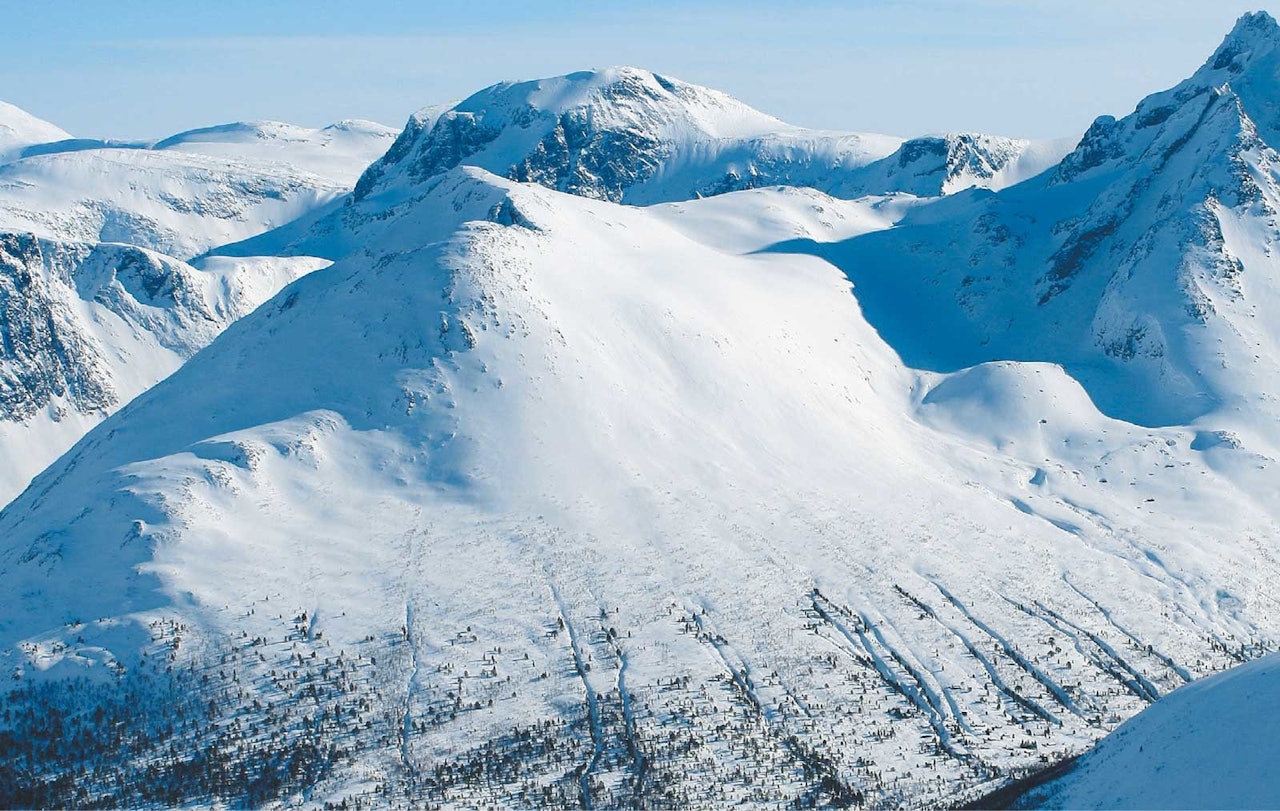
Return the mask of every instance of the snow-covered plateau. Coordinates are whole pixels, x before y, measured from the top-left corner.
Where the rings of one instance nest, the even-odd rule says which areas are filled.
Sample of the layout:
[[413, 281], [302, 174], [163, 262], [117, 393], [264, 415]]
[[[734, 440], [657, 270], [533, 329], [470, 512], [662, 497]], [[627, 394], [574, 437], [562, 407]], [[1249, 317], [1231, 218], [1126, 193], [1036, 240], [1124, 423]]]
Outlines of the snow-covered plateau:
[[[1195, 76], [1066, 143], [955, 133], [911, 139], [793, 128], [717, 92], [630, 67], [490, 87], [455, 105], [422, 109], [363, 171], [337, 175], [312, 146], [325, 130], [233, 124], [142, 145], [37, 149], [42, 130], [14, 114], [18, 158], [1, 166], [0, 259], [0, 455], [75, 445], [40, 471], [7, 465], [0, 485], [22, 490], [0, 513], [0, 781], [0, 805], [404, 807], [956, 807], [1087, 751], [1065, 774], [1019, 797], [1024, 804], [1152, 806], [1187, 797], [1161, 777], [1195, 762], [1226, 806], [1275, 800], [1223, 784], [1270, 761], [1230, 757], [1254, 696], [1263, 709], [1245, 737], [1277, 754], [1265, 713], [1280, 639], [1280, 407], [1280, 154], [1280, 25], [1264, 13], [1246, 15]], [[105, 234], [93, 214], [107, 204], [160, 224]]]

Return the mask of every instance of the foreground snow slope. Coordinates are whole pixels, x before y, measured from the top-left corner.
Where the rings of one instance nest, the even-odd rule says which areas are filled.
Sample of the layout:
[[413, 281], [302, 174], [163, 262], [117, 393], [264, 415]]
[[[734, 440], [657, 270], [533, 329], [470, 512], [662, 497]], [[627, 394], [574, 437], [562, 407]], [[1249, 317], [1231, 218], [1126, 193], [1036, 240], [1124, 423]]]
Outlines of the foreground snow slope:
[[156, 253], [125, 245], [54, 242], [23, 234], [0, 234], [0, 417], [0, 505], [7, 502], [27, 485], [31, 478], [70, 447], [93, 425], [173, 370], [235, 320], [295, 278], [327, 262], [311, 259], [214, 260], [203, 271]]
[[[124, 804], [272, 800], [541, 804], [952, 803], [1018, 769], [1075, 752], [1154, 699], [1191, 679], [1274, 647], [1279, 615], [1265, 595], [1279, 573], [1276, 504], [1250, 489], [1274, 477], [1274, 461], [1223, 444], [1197, 451], [1191, 429], [1146, 429], [1103, 417], [1076, 382], [1055, 365], [995, 363], [943, 376], [910, 371], [865, 322], [841, 272], [817, 258], [759, 251], [785, 237], [837, 240], [890, 223], [909, 202], [843, 202], [809, 190], [765, 189], [642, 210], [503, 181], [478, 170], [455, 170], [429, 180], [353, 255], [292, 285], [84, 439], [0, 514], [0, 588], [21, 596], [0, 618], [14, 735], [39, 747], [0, 761], [13, 803], [39, 805], [108, 794]], [[113, 756], [95, 759], [68, 742], [109, 729]]]
[[[418, 114], [348, 200], [270, 236], [323, 247], [334, 266], [297, 281], [91, 432], [0, 513], [0, 805], [303, 804], [480, 806], [953, 805], [1084, 748], [1162, 696], [1190, 681], [1277, 649], [1280, 481], [1274, 430], [1279, 323], [1273, 258], [1280, 160], [1272, 95], [1280, 28], [1266, 15], [1247, 15], [1197, 75], [1141, 103], [1132, 117], [1099, 121], [1059, 167], [993, 193], [960, 189], [972, 181], [996, 187], [1032, 173], [1041, 148], [970, 135], [892, 145], [841, 170], [879, 171], [898, 193], [840, 200], [810, 188], [737, 188], [761, 185], [761, 143], [796, 148], [782, 164], [786, 181], [828, 170], [828, 136], [797, 131], [713, 92], [628, 68], [494, 87], [444, 112]], [[166, 294], [167, 283], [140, 283], [128, 262], [51, 261], [91, 249], [14, 242], [7, 307], [48, 300], [6, 346], [15, 410], [93, 400], [95, 380], [68, 350], [127, 337], [140, 347], [179, 337], [209, 297]], [[235, 274], [251, 260], [205, 256], [198, 269], [157, 258], [169, 270], [141, 275]], [[172, 289], [208, 291], [206, 275]]]
[[1130, 720], [1075, 763], [1066, 775], [1021, 797], [1019, 807], [1070, 808], [1274, 808], [1280, 806], [1280, 789], [1273, 776], [1279, 756], [1274, 709], [1280, 702], [1280, 657], [1272, 655], [1178, 690]]

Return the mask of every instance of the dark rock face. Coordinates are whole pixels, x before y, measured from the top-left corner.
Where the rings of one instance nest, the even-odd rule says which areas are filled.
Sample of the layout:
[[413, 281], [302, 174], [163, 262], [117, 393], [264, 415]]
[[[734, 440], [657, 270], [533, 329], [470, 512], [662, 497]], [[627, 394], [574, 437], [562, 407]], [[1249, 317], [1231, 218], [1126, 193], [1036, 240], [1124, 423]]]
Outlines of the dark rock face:
[[1069, 182], [1081, 174], [1106, 162], [1118, 159], [1124, 155], [1124, 144], [1117, 120], [1113, 116], [1105, 115], [1097, 118], [1083, 136], [1075, 151], [1065, 158], [1054, 172], [1051, 182], [1055, 184]]
[[26, 420], [56, 398], [67, 397], [76, 409], [86, 413], [105, 410], [115, 404], [116, 396], [107, 377], [104, 361], [95, 346], [83, 337], [75, 326], [74, 315], [51, 293], [42, 273], [45, 258], [40, 241], [28, 235], [0, 235], [0, 420]]
[[511, 169], [507, 177], [520, 182], [532, 182], [581, 196], [619, 202], [627, 188], [653, 177], [670, 151], [669, 146], [638, 129], [600, 130], [592, 126], [589, 116], [583, 110], [572, 110], [561, 115], [552, 131], [540, 140], [534, 151]]
[[486, 126], [481, 117], [471, 113], [451, 110], [443, 114], [432, 126], [417, 117], [412, 117], [387, 153], [364, 172], [357, 182], [352, 194], [352, 202], [360, 202], [379, 186], [389, 169], [399, 166], [409, 159], [408, 170], [410, 177], [419, 182], [461, 164], [469, 157], [477, 153], [501, 134], [501, 128]]
[[976, 133], [951, 133], [943, 135], [927, 136], [906, 140], [894, 153], [851, 174], [849, 182], [838, 196], [855, 196], [901, 192], [923, 197], [945, 196], [974, 186], [990, 188], [1002, 172], [1014, 172], [1030, 145], [1024, 141]]
[[55, 400], [65, 398], [71, 408], [82, 413], [104, 413], [120, 403], [112, 384], [112, 371], [95, 336], [86, 329], [85, 316], [79, 308], [88, 303], [101, 307], [148, 333], [155, 342], [181, 356], [189, 356], [236, 313], [219, 312], [206, 301], [190, 267], [129, 246], [46, 241], [28, 234], [0, 234], [0, 420], [25, 421]]
[[938, 161], [946, 158], [948, 154], [948, 143], [946, 139], [939, 137], [924, 137], [906, 141], [898, 152], [898, 166], [905, 167], [914, 164], [924, 159], [931, 158]]
[[[673, 101], [662, 97], [638, 75], [625, 74], [617, 80], [596, 90], [592, 102], [558, 112], [539, 109], [523, 99], [512, 105], [511, 89], [500, 86], [483, 92], [488, 94], [483, 101], [467, 100], [479, 110], [453, 109], [441, 115], [429, 129], [423, 121], [413, 117], [385, 156], [367, 170], [357, 184], [352, 199], [358, 203], [378, 187], [390, 169], [403, 167], [412, 180], [418, 183], [463, 164], [509, 131], [546, 130], [531, 151], [505, 166], [485, 166], [489, 170], [520, 182], [535, 182], [554, 189], [591, 198], [620, 201], [627, 188], [652, 177], [670, 154], [670, 146], [637, 122], [600, 122], [593, 113], [598, 106], [621, 108], [641, 119]], [[661, 91], [679, 96], [684, 88], [656, 77]]]

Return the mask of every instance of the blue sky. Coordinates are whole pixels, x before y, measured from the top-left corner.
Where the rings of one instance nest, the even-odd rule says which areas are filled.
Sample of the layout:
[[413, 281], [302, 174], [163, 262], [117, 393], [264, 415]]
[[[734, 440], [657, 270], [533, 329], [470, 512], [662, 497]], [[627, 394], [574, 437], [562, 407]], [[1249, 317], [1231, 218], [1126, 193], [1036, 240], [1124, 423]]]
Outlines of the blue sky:
[[1143, 95], [1183, 79], [1206, 58], [1242, 11], [1259, 8], [1280, 11], [1280, 2], [1217, 0], [858, 0], [840, 3], [699, 0], [620, 2], [420, 2], [305, 0], [165, 0], [0, 0], [0, 97], [81, 136], [149, 138], [219, 122], [267, 118], [317, 126], [347, 117], [373, 118], [398, 127], [417, 106], [457, 99], [498, 80], [552, 75], [613, 64], [634, 64], [720, 89], [793, 123], [818, 127], [886, 132], [906, 136], [945, 130], [974, 130], [1033, 137], [1077, 135], [1100, 113], [1126, 114]]

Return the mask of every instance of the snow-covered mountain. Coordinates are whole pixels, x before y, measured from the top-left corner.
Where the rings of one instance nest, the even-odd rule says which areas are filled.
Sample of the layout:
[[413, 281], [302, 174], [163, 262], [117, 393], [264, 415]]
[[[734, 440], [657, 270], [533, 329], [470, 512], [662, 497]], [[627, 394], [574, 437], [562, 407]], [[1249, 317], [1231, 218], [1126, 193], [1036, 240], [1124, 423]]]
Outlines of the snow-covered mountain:
[[[1280, 264], [1270, 247], [1280, 234], [1280, 160], [1267, 139], [1273, 130], [1277, 29], [1269, 15], [1246, 16], [1203, 67], [1178, 87], [1147, 98], [1125, 119], [1100, 118], [1058, 168], [995, 194], [980, 191], [958, 194], [910, 214], [894, 230], [857, 239], [825, 253], [847, 269], [874, 324], [913, 366], [947, 371], [994, 359], [1042, 360], [1065, 364], [1107, 412], [1144, 424], [1171, 424], [1214, 415], [1214, 429], [1268, 434], [1277, 410], [1271, 382], [1280, 378], [1280, 323], [1269, 316], [1280, 293]], [[779, 249], [804, 251], [811, 247], [799, 243]]]
[[[1198, 678], [1279, 649], [1280, 445], [1273, 432], [1280, 308], [1270, 250], [1277, 202], [1267, 81], [1280, 28], [1263, 13], [1245, 17], [1199, 73], [1119, 121], [1100, 120], [1055, 169], [1035, 163], [1054, 147], [969, 137], [876, 145], [791, 129], [720, 94], [628, 68], [490, 88], [446, 111], [421, 111], [342, 205], [314, 212], [248, 244], [305, 245], [338, 261], [293, 283], [89, 433], [0, 513], [0, 592], [21, 596], [0, 611], [0, 662], [8, 676], [0, 733], [0, 797], [13, 806], [237, 804], [512, 806], [953, 806], [1082, 750], [1159, 698]], [[71, 343], [32, 329], [14, 373], [48, 369], [48, 402], [88, 389], [59, 365]], [[848, 182], [872, 170], [898, 191], [848, 199], [777, 183]], [[14, 289], [48, 262], [15, 242]], [[205, 256], [199, 272], [235, 271], [249, 260]], [[760, 155], [768, 143], [787, 156], [775, 175]], [[132, 291], [118, 261], [97, 276]], [[68, 308], [104, 299], [76, 288]]]
[[1280, 805], [1280, 789], [1273, 777], [1279, 753], [1273, 709], [1280, 700], [1280, 657], [1273, 655], [1184, 687], [1136, 716], [1077, 761], [1064, 775], [1024, 794], [1016, 807], [1147, 809], [1274, 808]]
[[441, 174], [462, 165], [475, 166], [507, 178], [591, 198], [641, 205], [678, 201], [773, 185], [807, 186], [841, 197], [881, 196], [904, 193], [929, 198], [974, 186], [997, 188], [1044, 171], [1071, 148], [1067, 141], [1026, 141], [971, 133], [909, 140], [883, 135], [808, 130], [782, 122], [717, 91], [628, 66], [529, 81], [495, 84], [454, 105], [427, 107], [412, 116], [393, 146], [366, 171], [341, 209], [320, 211], [240, 245], [222, 247], [219, 254], [311, 254], [336, 259], [359, 247], [391, 210], [421, 195]]
[[723, 93], [635, 68], [619, 67], [527, 82], [503, 83], [487, 88], [430, 119], [412, 119], [391, 150], [365, 174], [355, 189], [355, 201], [394, 187], [393, 182], [415, 184], [462, 164], [480, 167], [503, 176], [593, 198], [638, 204], [677, 200], [766, 185], [817, 185], [828, 175], [862, 166], [895, 150], [901, 139], [861, 133], [825, 133], [795, 127], [755, 110]]
[[394, 141], [400, 131], [375, 122], [359, 120], [345, 120], [319, 129], [308, 128], [277, 122], [240, 122], [187, 131], [156, 142], [150, 149], [189, 152], [237, 160], [249, 160], [286, 164], [349, 187], [353, 186], [365, 169], [384, 154]]
[[0, 459], [0, 504], [6, 503], [29, 483], [30, 479], [110, 413], [171, 372], [232, 322], [293, 280], [327, 262], [304, 258], [213, 260], [202, 270], [147, 250], [124, 245], [54, 242], [23, 234], [0, 234]]
[[20, 153], [24, 149], [33, 145], [69, 139], [69, 134], [51, 123], [35, 117], [23, 110], [8, 103], [0, 102], [0, 163]]
[[[1072, 753], [1174, 686], [1275, 645], [1272, 603], [1255, 600], [1280, 572], [1266, 540], [1278, 534], [1276, 507], [1235, 478], [1228, 449], [1196, 450], [1190, 429], [1145, 429], [1104, 417], [1058, 366], [995, 363], [946, 376], [911, 371], [864, 321], [841, 271], [815, 258], [759, 250], [797, 233], [834, 241], [890, 224], [901, 212], [880, 201], [841, 201], [807, 190], [762, 189], [649, 209], [618, 206], [455, 168], [389, 216], [360, 252], [290, 287], [93, 432], [0, 515], [2, 586], [25, 598], [0, 621], [22, 708], [38, 706], [69, 725], [78, 699], [58, 685], [97, 661], [131, 676], [96, 689], [104, 723], [119, 724], [120, 754], [72, 782], [131, 804], [225, 797], [255, 803], [305, 790], [313, 802], [408, 797], [420, 802], [538, 804], [866, 802], [947, 802], [1042, 760]], [[85, 761], [55, 741], [30, 762], [50, 777]], [[124, 718], [120, 688], [186, 697]], [[154, 764], [154, 780], [128, 780], [134, 760]], [[238, 779], [240, 762], [261, 778]]]
[[0, 412], [0, 505], [10, 500], [39, 472], [105, 416], [166, 375], [229, 324], [295, 278], [328, 262], [310, 257], [209, 259], [194, 267], [181, 262], [227, 242], [238, 241], [330, 203], [348, 191], [364, 168], [392, 143], [393, 132], [370, 122], [346, 122], [315, 131], [276, 123], [236, 124], [187, 132], [153, 143], [120, 143], [77, 138], [6, 105], [0, 111], [8, 131], [18, 133], [5, 142], [7, 164], [0, 155], [0, 227], [5, 245], [0, 272], [7, 293], [3, 324], [4, 404]]
[[348, 190], [343, 184], [284, 165], [231, 160], [184, 152], [105, 148], [34, 156], [0, 166], [0, 229], [12, 232], [28, 232], [52, 240], [118, 242], [137, 246], [187, 260], [225, 243], [238, 241], [285, 223], [336, 200]]
[[533, 81], [495, 85], [446, 110], [430, 109], [430, 114], [412, 118], [394, 147], [364, 175], [355, 191], [355, 202], [388, 189], [387, 176], [415, 185], [456, 165], [474, 165], [514, 180], [532, 182], [582, 196], [634, 204], [674, 201], [772, 185], [808, 186], [845, 197], [902, 192], [931, 197], [975, 186], [996, 189], [1032, 176], [1052, 166], [1073, 147], [1075, 141], [1031, 141], [978, 134], [956, 134], [907, 140], [882, 135], [805, 130], [763, 114], [720, 92], [632, 67], [619, 67]]
[[[154, 142], [126, 142], [72, 138], [57, 128], [22, 125], [21, 146], [0, 156], [0, 228], [10, 232], [30, 232], [51, 240], [120, 242], [150, 249], [186, 260], [224, 244], [244, 240], [323, 207], [349, 192], [362, 172], [394, 142], [395, 131], [373, 122], [346, 121], [317, 130], [274, 122], [237, 123], [188, 131]], [[4, 121], [37, 121], [14, 107], [0, 109]]]
[[845, 198], [901, 192], [921, 197], [937, 197], [976, 187], [997, 190], [1033, 177], [1053, 167], [1076, 146], [1076, 138], [1038, 141], [974, 133], [949, 133], [912, 139], [905, 142], [892, 154], [846, 175], [823, 183], [822, 187], [831, 193]]

